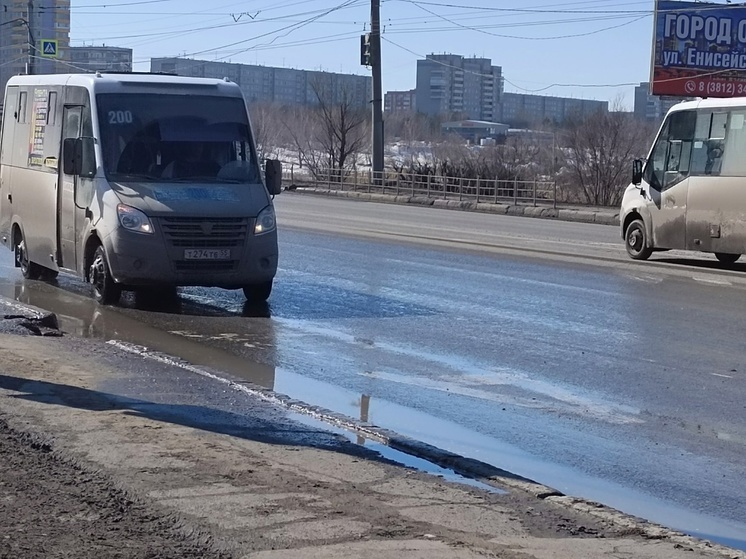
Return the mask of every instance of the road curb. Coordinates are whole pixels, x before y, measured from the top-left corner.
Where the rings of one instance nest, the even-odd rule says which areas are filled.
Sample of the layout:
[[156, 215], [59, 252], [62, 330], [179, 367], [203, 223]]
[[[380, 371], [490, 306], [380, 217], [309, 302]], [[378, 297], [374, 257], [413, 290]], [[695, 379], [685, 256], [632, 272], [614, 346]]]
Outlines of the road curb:
[[121, 350], [163, 363], [175, 366], [222, 383], [239, 392], [257, 397], [293, 412], [305, 415], [386, 445], [394, 449], [451, 470], [460, 475], [480, 481], [499, 488], [507, 488], [525, 492], [539, 499], [548, 501], [595, 517], [652, 540], [667, 540], [681, 546], [718, 555], [724, 559], [746, 559], [746, 553], [711, 542], [690, 536], [589, 500], [568, 496], [550, 487], [477, 460], [468, 458], [400, 434], [288, 396], [247, 382], [228, 378], [225, 373], [197, 366], [177, 357], [152, 351], [145, 347], [110, 339], [108, 344]]
[[351, 191], [327, 190], [320, 188], [292, 188], [285, 191], [290, 193], [332, 197], [401, 205], [409, 205], [428, 206], [443, 209], [488, 213], [583, 223], [592, 223], [610, 226], [619, 226], [619, 212], [614, 210], [599, 209], [555, 208], [548, 206], [530, 206], [495, 203], [438, 199], [416, 196], [386, 194]]

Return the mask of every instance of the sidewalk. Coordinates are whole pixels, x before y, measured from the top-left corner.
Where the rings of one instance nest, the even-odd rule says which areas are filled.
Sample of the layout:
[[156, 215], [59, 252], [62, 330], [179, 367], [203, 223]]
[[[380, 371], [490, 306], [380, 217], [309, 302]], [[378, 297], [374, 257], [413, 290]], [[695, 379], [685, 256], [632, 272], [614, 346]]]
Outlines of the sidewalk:
[[[746, 554], [695, 540], [634, 519], [601, 506], [568, 497], [504, 472], [482, 481], [497, 489], [490, 491], [454, 483], [393, 464], [367, 448], [295, 418], [275, 404], [250, 397], [236, 385], [215, 382], [191, 367], [141, 357], [106, 343], [75, 338], [0, 334], [0, 558], [73, 557], [223, 557], [269, 559], [390, 558], [453, 559], [487, 557], [522, 559], [632, 557], [640, 559], [746, 558]], [[217, 394], [222, 404], [209, 409], [172, 387], [182, 386]]]
[[448, 200], [437, 199], [432, 197], [384, 194], [353, 191], [330, 190], [322, 187], [300, 187], [296, 189], [287, 190], [283, 193], [293, 193], [344, 198], [381, 203], [408, 204], [455, 210], [489, 213], [576, 222], [619, 226], [619, 208], [590, 207], [566, 205], [561, 205], [554, 209], [551, 205], [540, 205], [535, 207], [531, 205], [515, 205], [500, 203]]

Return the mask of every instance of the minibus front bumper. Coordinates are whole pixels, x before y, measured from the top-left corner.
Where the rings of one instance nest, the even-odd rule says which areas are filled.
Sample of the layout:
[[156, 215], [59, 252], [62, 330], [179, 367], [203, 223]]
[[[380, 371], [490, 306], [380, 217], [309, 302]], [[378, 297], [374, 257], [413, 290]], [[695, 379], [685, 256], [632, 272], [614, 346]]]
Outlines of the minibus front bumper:
[[157, 219], [154, 234], [133, 233], [120, 227], [103, 240], [111, 273], [116, 282], [126, 286], [195, 286], [237, 288], [272, 280], [276, 274], [278, 262], [277, 230], [257, 236], [253, 235], [253, 220], [244, 218], [240, 224], [225, 224], [219, 220], [182, 222], [176, 227], [160, 227]]

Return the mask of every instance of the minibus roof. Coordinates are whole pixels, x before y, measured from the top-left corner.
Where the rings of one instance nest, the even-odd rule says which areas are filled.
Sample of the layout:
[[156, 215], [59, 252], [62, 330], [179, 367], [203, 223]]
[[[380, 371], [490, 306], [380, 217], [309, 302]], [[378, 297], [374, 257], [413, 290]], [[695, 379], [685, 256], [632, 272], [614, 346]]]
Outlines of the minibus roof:
[[121, 92], [125, 90], [139, 90], [151, 88], [177, 90], [182, 87], [185, 91], [193, 92], [198, 89], [204, 91], [210, 91], [214, 94], [241, 97], [240, 87], [226, 78], [220, 79], [185, 77], [167, 74], [119, 73], [97, 73], [29, 75], [15, 76], [8, 81], [8, 85], [29, 86], [78, 86], [83, 87], [95, 93], [106, 92]]
[[733, 98], [705, 98], [682, 102], [673, 106], [670, 110], [670, 112], [676, 112], [684, 110], [691, 110], [700, 108], [705, 109], [729, 108], [738, 107], [746, 107], [746, 97], [735, 97]]

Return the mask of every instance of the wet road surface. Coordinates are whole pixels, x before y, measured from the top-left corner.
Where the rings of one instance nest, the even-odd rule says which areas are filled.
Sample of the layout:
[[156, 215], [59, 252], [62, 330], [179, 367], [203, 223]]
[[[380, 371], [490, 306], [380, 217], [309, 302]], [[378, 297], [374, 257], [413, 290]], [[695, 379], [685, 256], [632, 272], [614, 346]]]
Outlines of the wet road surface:
[[160, 304], [127, 295], [118, 309], [96, 306], [87, 288], [74, 278], [61, 277], [57, 286], [22, 281], [9, 251], [0, 251], [0, 294], [59, 313], [63, 328], [79, 335], [128, 341], [214, 367], [307, 402], [356, 417], [540, 481], [569, 494], [586, 497], [679, 529], [745, 548], [746, 476], [746, 357], [743, 352], [745, 268], [725, 269], [711, 258], [673, 253], [658, 254], [652, 264], [627, 261], [617, 228], [293, 196], [279, 199], [281, 268], [269, 306], [246, 307], [241, 293], [212, 289], [182, 289], [178, 301]]

